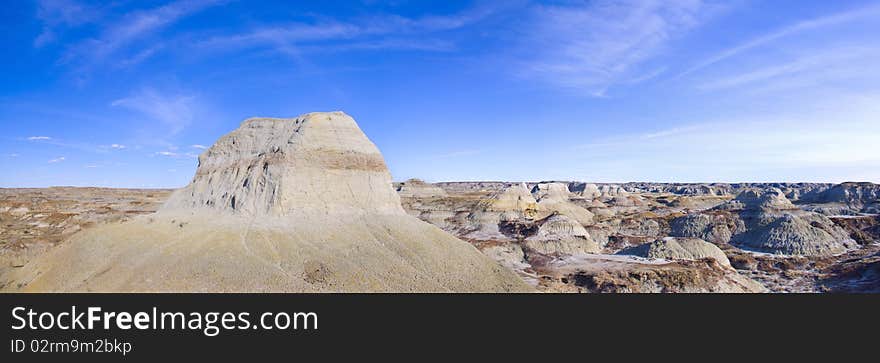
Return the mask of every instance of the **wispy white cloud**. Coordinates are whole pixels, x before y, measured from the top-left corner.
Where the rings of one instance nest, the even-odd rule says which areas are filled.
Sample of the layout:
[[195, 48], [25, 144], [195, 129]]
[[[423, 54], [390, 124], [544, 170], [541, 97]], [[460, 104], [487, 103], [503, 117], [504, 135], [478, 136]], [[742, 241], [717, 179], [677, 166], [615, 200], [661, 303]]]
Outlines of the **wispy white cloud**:
[[[410, 18], [397, 15], [374, 16], [366, 19], [366, 23], [375, 28], [379, 28], [390, 29], [396, 32], [403, 31], [440, 31], [457, 29], [468, 26], [483, 20], [499, 11], [501, 7], [497, 5], [490, 5], [484, 4], [471, 8], [456, 14], [446, 15], [430, 15], [418, 18]], [[517, 1], [511, 1], [513, 5]]]
[[63, 156], [57, 158], [49, 160], [48, 163], [58, 163], [66, 160], [67, 159]]
[[198, 144], [191, 145], [191, 148], [198, 149], [203, 149], [201, 150], [207, 149], [207, 147], [203, 145], [199, 144]]
[[166, 127], [169, 135], [174, 135], [178, 133], [193, 122], [198, 108], [195, 96], [180, 94], [167, 94], [161, 93], [151, 88], [145, 88], [128, 97], [118, 99], [112, 102], [110, 106], [122, 107], [139, 112], [160, 123]]
[[351, 38], [367, 31], [355, 25], [332, 22], [314, 24], [292, 24], [280, 26], [265, 27], [244, 33], [212, 37], [198, 43], [197, 46], [210, 48], [231, 49], [257, 47], [268, 45], [290, 45], [302, 42], [332, 39], [342, 39]]
[[697, 87], [703, 90], [719, 90], [742, 87], [755, 91], [778, 91], [799, 86], [816, 88], [830, 82], [844, 80], [863, 80], [880, 78], [880, 69], [875, 65], [880, 64], [880, 48], [857, 46], [844, 46], [826, 45], [819, 48], [810, 47], [784, 59], [780, 57], [769, 57], [764, 62], [769, 64], [756, 67], [739, 67], [744, 69], [732, 74], [724, 75], [719, 78], [707, 81]]
[[428, 51], [449, 51], [455, 49], [455, 43], [449, 40], [432, 38], [436, 33], [455, 30], [472, 25], [493, 14], [497, 9], [485, 6], [473, 8], [457, 14], [439, 16], [435, 15], [418, 18], [410, 18], [397, 15], [377, 15], [345, 21], [339, 20], [318, 19], [312, 22], [297, 22], [263, 26], [244, 32], [214, 36], [198, 43], [199, 48], [204, 50], [227, 51], [246, 48], [267, 48], [286, 55], [298, 55], [302, 53], [316, 52], [367, 50], [405, 50]]
[[297, 47], [297, 51], [305, 53], [361, 51], [400, 50], [432, 52], [450, 52], [456, 50], [457, 45], [453, 41], [441, 39], [381, 39], [379, 40], [367, 40], [337, 44], [306, 45]]
[[476, 155], [482, 152], [480, 151], [482, 150], [457, 150], [459, 151], [454, 151], [439, 155], [437, 156], [440, 158], [452, 158], [470, 156]]
[[121, 59], [117, 65], [122, 68], [132, 67], [148, 59], [161, 50], [165, 48], [165, 44], [157, 44], [152, 46], [142, 49], [138, 51], [133, 55], [127, 58]]
[[100, 165], [89, 164], [88, 165], [84, 165], [84, 167], [89, 169], [98, 168], [99, 166]]
[[34, 46], [38, 48], [45, 46], [55, 41], [59, 35], [58, 33], [68, 28], [77, 26], [94, 21], [98, 16], [100, 10], [74, 0], [39, 0], [37, 3], [37, 18], [42, 22], [43, 26], [41, 31], [34, 41]]
[[158, 156], [163, 156], [173, 158], [198, 158], [199, 155], [191, 152], [181, 153], [173, 151], [166, 150], [164, 151], [155, 152], [153, 155]]
[[680, 77], [687, 75], [751, 50], [757, 48], [771, 44], [779, 40], [806, 32], [847, 23], [858, 20], [871, 18], [880, 15], [880, 5], [872, 5], [826, 16], [803, 21], [784, 27], [752, 39], [740, 44], [721, 51], [699, 62], [677, 76]]
[[656, 78], [667, 72], [668, 68], [667, 66], [662, 66], [649, 70], [640, 75], [636, 74], [633, 78], [627, 79], [622, 81], [623, 84], [632, 85], [648, 81]]
[[120, 56], [116, 53], [136, 46], [138, 42], [147, 39], [180, 20], [205, 9], [223, 3], [223, 0], [177, 0], [158, 7], [146, 10], [137, 10], [119, 17], [117, 21], [104, 27], [102, 33], [98, 36], [81, 42], [72, 46], [63, 58], [67, 62], [76, 62], [86, 67], [103, 63], [111, 58], [123, 60], [116, 66], [127, 66], [138, 63], [151, 56], [162, 47], [161, 41], [155, 41], [145, 46], [134, 49], [134, 56]]
[[610, 1], [603, 0], [576, 6], [539, 6], [529, 27], [525, 50], [530, 56], [525, 63], [525, 75], [542, 79], [556, 85], [577, 89], [595, 96], [604, 96], [609, 87], [618, 84], [641, 82], [658, 76], [665, 68], [655, 66], [646, 72], [645, 65], [666, 50], [669, 43], [699, 25], [715, 9], [699, 0], [663, 1], [646, 0]]
[[635, 134], [614, 135], [602, 138], [585, 143], [572, 146], [570, 150], [575, 151], [594, 150], [614, 148], [623, 148], [659, 142], [681, 136], [716, 128], [722, 128], [726, 125], [716, 122], [700, 122], [702, 123], [689, 124]]
[[94, 143], [76, 141], [46, 136], [32, 136], [25, 138], [25, 140], [43, 145], [49, 145], [57, 147], [70, 149], [92, 153], [105, 153], [111, 150], [123, 150], [128, 147], [125, 145], [116, 143], [107, 145], [108, 144], [92, 144]]
[[643, 140], [648, 140], [666, 138], [680, 135], [717, 126], [716, 124], [708, 123], [699, 124], [676, 127], [668, 129], [652, 132], [642, 134], [638, 136], [638, 139]]

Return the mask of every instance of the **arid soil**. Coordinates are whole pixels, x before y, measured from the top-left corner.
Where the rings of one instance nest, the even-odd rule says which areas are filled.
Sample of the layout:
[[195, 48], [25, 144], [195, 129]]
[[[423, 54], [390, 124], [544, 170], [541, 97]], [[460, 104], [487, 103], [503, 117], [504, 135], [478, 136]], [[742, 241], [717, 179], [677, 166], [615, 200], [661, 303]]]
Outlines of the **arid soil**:
[[[792, 189], [802, 194], [791, 203], [799, 210], [822, 211], [857, 244], [843, 252], [824, 255], [791, 255], [754, 250], [725, 236], [717, 223], [704, 238], [722, 250], [731, 265], [723, 266], [711, 258], [690, 260], [650, 258], [620, 254], [624, 250], [674, 234], [683, 216], [705, 214], [730, 225], [733, 231], [740, 219], [730, 217], [737, 214], [716, 207], [734, 200], [742, 186], [645, 184], [640, 186], [623, 185], [615, 192], [610, 189], [592, 194], [579, 193], [570, 183], [568, 201], [590, 212], [594, 222], [584, 227], [587, 236], [578, 236], [580, 228], [564, 228], [562, 241], [536, 237], [549, 216], [520, 217], [486, 221], [487, 202], [498, 198], [499, 193], [517, 183], [448, 183], [432, 184], [409, 181], [396, 184], [404, 209], [409, 213], [441, 228], [470, 243], [503, 265], [516, 271], [524, 280], [542, 291], [555, 292], [729, 292], [733, 291], [808, 292], [880, 292], [880, 218], [868, 208], [877, 208], [871, 201], [845, 202], [808, 197], [818, 188], [834, 190], [835, 186], [808, 185]], [[58, 187], [41, 189], [0, 189], [0, 274], [18, 268], [84, 229], [155, 212], [172, 191], [154, 190]], [[530, 195], [537, 183], [530, 183], [524, 186]], [[500, 209], [514, 210], [518, 205], [507, 203]], [[486, 223], [496, 225], [496, 231], [486, 231]], [[528, 215], [530, 206], [520, 205]], [[597, 244], [585, 244], [587, 238]]]
[[155, 212], [172, 191], [157, 189], [125, 189], [55, 187], [51, 188], [17, 189], [0, 189], [0, 275], [12, 268], [20, 268], [32, 258], [57, 245], [79, 231], [96, 225], [127, 220], [135, 216]]

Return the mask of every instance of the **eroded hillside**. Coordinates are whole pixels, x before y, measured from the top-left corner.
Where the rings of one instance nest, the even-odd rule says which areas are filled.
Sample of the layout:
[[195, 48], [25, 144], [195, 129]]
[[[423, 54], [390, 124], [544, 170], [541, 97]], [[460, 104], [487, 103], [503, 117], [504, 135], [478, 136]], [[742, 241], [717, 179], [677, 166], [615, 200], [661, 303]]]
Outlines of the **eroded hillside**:
[[821, 184], [815, 183], [670, 184], [652, 183], [602, 184], [571, 182], [514, 183], [494, 182], [440, 183], [431, 185], [417, 180], [399, 183], [403, 205], [409, 212], [472, 243], [544, 291], [649, 292], [718, 292], [765, 291], [781, 292], [876, 291], [880, 286], [876, 271], [880, 236], [880, 219], [877, 215], [879, 186], [868, 183]]
[[116, 222], [128, 220], [134, 216], [155, 212], [168, 197], [173, 190], [55, 187], [51, 188], [0, 189], [0, 274], [12, 268], [19, 268], [33, 258], [85, 228], [110, 222]]

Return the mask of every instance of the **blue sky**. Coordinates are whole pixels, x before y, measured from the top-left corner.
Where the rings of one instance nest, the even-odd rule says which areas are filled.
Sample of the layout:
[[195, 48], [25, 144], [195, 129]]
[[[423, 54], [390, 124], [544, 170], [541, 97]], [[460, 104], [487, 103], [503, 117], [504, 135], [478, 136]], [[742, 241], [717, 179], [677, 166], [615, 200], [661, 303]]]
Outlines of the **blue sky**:
[[114, 1], [48, 0], [11, 2], [2, 12], [2, 81], [0, 87], [0, 187], [68, 185], [130, 187], [180, 187], [191, 179], [199, 152], [250, 116], [292, 117], [306, 112], [342, 110], [352, 115], [383, 152], [396, 180], [417, 177], [432, 181], [463, 180], [580, 180], [600, 182], [647, 181], [880, 181], [880, 3], [873, 1], [702, 1], [698, 0], [429, 2], [405, 1]]

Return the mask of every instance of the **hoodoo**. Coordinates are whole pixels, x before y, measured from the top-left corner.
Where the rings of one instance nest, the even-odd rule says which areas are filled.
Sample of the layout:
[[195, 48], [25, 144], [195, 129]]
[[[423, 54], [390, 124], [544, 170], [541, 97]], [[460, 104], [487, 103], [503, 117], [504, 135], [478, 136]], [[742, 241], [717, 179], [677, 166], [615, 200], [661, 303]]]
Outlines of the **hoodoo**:
[[122, 223], [109, 224], [84, 231], [0, 281], [1, 289], [15, 291], [108, 291], [375, 292], [500, 292], [532, 290], [516, 275], [480, 253], [475, 247], [404, 213], [382, 155], [350, 116], [340, 112], [306, 114], [293, 119], [255, 118], [244, 121], [240, 128], [221, 138], [199, 157], [199, 165], [191, 184], [175, 192], [159, 212]]

